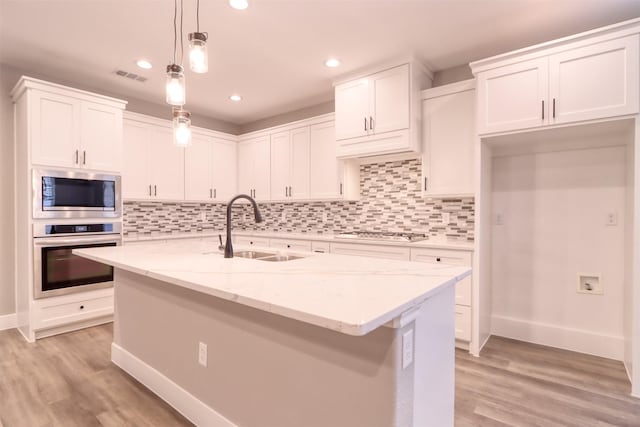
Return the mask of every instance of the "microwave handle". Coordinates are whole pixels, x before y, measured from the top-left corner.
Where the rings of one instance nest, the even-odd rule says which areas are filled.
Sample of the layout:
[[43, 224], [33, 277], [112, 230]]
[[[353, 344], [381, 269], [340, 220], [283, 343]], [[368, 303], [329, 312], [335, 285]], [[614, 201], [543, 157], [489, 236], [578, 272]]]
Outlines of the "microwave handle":
[[112, 234], [108, 235], [96, 235], [73, 237], [58, 237], [38, 238], [34, 238], [34, 246], [62, 246], [87, 243], [89, 244], [107, 242], [116, 242], [117, 246], [121, 244], [121, 239], [120, 235], [115, 235]]

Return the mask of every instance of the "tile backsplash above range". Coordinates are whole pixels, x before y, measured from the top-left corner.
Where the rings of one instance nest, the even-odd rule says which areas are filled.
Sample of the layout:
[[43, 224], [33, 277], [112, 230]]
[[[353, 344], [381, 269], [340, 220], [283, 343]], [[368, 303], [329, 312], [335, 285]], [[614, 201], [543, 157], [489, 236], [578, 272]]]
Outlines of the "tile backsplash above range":
[[[239, 230], [252, 230], [305, 233], [336, 233], [355, 230], [394, 231], [426, 233], [431, 236], [445, 236], [449, 238], [472, 241], [474, 237], [474, 198], [438, 199], [424, 199], [421, 194], [420, 181], [421, 159], [412, 159], [399, 161], [360, 165], [360, 201], [272, 203], [259, 204], [265, 221], [255, 225], [249, 205], [233, 206], [234, 227]], [[227, 207], [223, 204], [140, 202], [124, 202], [124, 235], [136, 233], [147, 234], [223, 230]]]

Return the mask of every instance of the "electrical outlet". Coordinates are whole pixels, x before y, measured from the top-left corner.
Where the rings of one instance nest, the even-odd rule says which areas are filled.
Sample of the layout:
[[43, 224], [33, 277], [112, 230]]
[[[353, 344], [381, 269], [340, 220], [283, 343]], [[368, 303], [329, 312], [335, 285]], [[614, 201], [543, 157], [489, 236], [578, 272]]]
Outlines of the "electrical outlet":
[[202, 211], [204, 212], [200, 212], [200, 220], [202, 221], [206, 221], [206, 212]]
[[503, 225], [504, 223], [504, 218], [502, 213], [497, 213], [495, 219], [495, 224], [498, 225]]
[[327, 212], [322, 212], [322, 219], [321, 219], [323, 223], [327, 222], [328, 217]]
[[609, 226], [617, 226], [618, 221], [616, 212], [609, 212], [608, 214], [607, 212], [606, 225]]
[[404, 333], [402, 339], [402, 369], [405, 369], [410, 366], [413, 361], [413, 329], [411, 329]]
[[204, 342], [199, 342], [199, 346], [198, 359], [199, 364], [205, 367], [207, 366], [207, 344], [203, 343]]
[[449, 224], [450, 222], [450, 213], [448, 212], [443, 212], [441, 213], [442, 219], [442, 223], [445, 224]]
[[281, 216], [281, 221], [284, 222], [286, 221], [286, 212], [284, 211], [282, 211]]

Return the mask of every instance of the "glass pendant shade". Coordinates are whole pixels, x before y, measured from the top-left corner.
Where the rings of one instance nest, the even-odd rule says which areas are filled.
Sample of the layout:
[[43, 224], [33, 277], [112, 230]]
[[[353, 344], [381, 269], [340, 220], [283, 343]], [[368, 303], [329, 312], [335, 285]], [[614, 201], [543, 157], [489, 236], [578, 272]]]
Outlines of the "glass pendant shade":
[[174, 109], [173, 114], [174, 144], [179, 147], [188, 147], [191, 143], [191, 131], [190, 124], [191, 126], [190, 113], [184, 110], [178, 109]]
[[189, 34], [189, 49], [190, 67], [193, 72], [198, 73], [206, 73], [208, 70], [207, 37], [207, 33], [194, 32]]
[[186, 101], [185, 81], [183, 69], [180, 65], [175, 64], [167, 65], [166, 94], [166, 101], [168, 105], [180, 106], [184, 105]]

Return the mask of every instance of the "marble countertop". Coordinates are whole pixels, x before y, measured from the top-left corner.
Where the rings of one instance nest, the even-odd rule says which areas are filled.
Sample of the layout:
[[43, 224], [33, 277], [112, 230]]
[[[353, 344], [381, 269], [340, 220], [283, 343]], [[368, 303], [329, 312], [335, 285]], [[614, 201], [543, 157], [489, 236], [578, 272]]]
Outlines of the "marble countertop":
[[[316, 241], [322, 241], [340, 243], [345, 243], [392, 246], [432, 248], [437, 249], [446, 249], [470, 251], [474, 251], [474, 243], [469, 241], [449, 239], [443, 236], [431, 237], [429, 239], [416, 242], [405, 242], [350, 238], [346, 239], [337, 237], [333, 234], [303, 233], [279, 232], [253, 231], [238, 230], [233, 232], [233, 236], [243, 236], [271, 238]], [[206, 231], [204, 232], [191, 232], [144, 234], [138, 234], [123, 237], [125, 242], [136, 242], [162, 240], [187, 239], [192, 239], [218, 237], [221, 233], [224, 242], [225, 236], [225, 231]]]
[[[435, 264], [377, 259], [347, 255], [286, 252], [305, 256], [303, 258], [282, 262], [271, 262], [240, 258], [225, 259], [220, 251], [212, 250], [210, 242], [192, 239], [179, 239], [120, 246], [82, 249], [74, 249], [73, 253], [118, 268], [272, 313], [351, 335], [364, 335], [420, 305], [430, 296], [447, 286], [451, 286], [471, 273], [471, 268]], [[244, 248], [239, 246], [234, 248], [236, 253]], [[276, 252], [273, 248], [264, 248], [265, 251]], [[260, 248], [251, 247], [245, 249], [256, 250]]]

